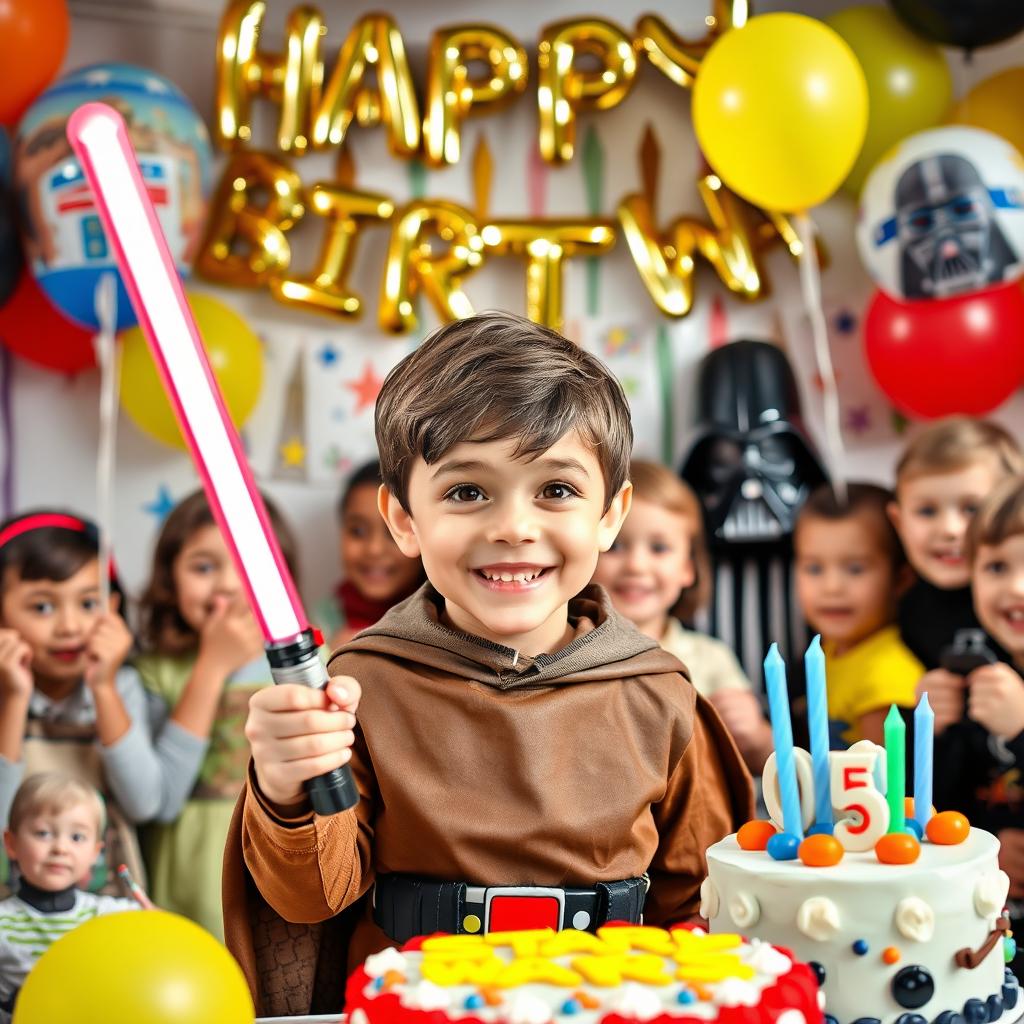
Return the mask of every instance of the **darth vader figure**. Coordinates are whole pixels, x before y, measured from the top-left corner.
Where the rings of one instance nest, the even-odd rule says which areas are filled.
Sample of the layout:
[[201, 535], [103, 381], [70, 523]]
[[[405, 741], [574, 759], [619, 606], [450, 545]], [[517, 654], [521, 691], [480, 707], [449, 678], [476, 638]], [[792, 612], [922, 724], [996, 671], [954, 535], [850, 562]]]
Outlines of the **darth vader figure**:
[[762, 660], [771, 642], [778, 642], [784, 653], [803, 649], [805, 629], [794, 600], [791, 579], [791, 536], [798, 511], [812, 489], [826, 480], [826, 473], [801, 424], [799, 398], [794, 376], [784, 353], [769, 341], [739, 340], [709, 352], [699, 367], [696, 434], [680, 473], [695, 490], [704, 508], [708, 540], [714, 565], [714, 603], [706, 627], [734, 648], [751, 680], [760, 680]]
[[895, 230], [900, 251], [901, 292], [909, 300], [943, 298], [972, 291], [1005, 280], [1009, 268], [1019, 258], [1000, 228], [995, 214], [998, 206], [1016, 207], [1014, 198], [1001, 190], [988, 190], [974, 165], [963, 156], [948, 153], [929, 156], [909, 166], [897, 182], [895, 200]]

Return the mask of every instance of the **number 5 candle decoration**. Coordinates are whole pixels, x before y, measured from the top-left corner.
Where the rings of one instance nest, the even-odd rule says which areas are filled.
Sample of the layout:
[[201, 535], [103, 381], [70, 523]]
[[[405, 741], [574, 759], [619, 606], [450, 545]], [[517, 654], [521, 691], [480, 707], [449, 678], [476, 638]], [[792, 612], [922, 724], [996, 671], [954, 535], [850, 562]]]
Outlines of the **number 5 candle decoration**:
[[[215, 379], [166, 242], [141, 177], [123, 118], [107, 104], [89, 103], [78, 109], [69, 120], [66, 133], [94, 193], [98, 210], [130, 296], [225, 541], [231, 551], [266, 642], [266, 649], [275, 682], [322, 686], [328, 679], [319, 655], [316, 632], [310, 628]], [[356, 805], [358, 796], [351, 770], [347, 765], [310, 781], [307, 786], [314, 810], [319, 814], [333, 814]]]

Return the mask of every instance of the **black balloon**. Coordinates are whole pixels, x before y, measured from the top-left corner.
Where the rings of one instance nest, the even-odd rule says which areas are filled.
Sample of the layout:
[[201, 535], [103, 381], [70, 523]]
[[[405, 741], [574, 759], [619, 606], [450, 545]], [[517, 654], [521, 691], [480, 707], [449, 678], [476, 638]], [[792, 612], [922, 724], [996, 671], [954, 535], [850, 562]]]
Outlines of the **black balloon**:
[[916, 34], [944, 45], [971, 50], [1004, 41], [1024, 29], [1024, 4], [1019, 0], [889, 0], [892, 8]]

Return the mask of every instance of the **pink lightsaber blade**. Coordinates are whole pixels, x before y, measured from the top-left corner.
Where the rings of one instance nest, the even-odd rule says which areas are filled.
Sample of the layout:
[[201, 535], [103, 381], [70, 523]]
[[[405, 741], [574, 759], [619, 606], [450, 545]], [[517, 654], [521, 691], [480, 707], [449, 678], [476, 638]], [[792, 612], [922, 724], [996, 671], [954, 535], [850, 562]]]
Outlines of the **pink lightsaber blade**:
[[[269, 521], [236, 430], [229, 417], [162, 230], [145, 187], [123, 118], [112, 108], [99, 102], [81, 106], [68, 120], [67, 135], [93, 191], [99, 213], [125, 283], [217, 521], [234, 558], [253, 610], [263, 631], [275, 682], [322, 686], [327, 680], [315, 639]], [[359, 796], [347, 765], [307, 784], [316, 813], [331, 814], [355, 805]]]

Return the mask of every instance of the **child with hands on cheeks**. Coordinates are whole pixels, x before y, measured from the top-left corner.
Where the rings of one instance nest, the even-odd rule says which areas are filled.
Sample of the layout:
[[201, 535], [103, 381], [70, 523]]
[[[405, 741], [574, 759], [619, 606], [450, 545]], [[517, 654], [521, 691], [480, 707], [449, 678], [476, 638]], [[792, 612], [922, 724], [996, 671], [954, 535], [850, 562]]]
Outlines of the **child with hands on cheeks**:
[[715, 638], [684, 628], [682, 623], [691, 620], [707, 601], [710, 578], [710, 567], [703, 536], [702, 513], [698, 499], [685, 483], [667, 468], [652, 462], [633, 460], [629, 469], [633, 492], [630, 512], [610, 549], [600, 555], [593, 581], [606, 589], [615, 608], [688, 667], [694, 687], [715, 706], [753, 773], [759, 775], [773, 747], [771, 728], [733, 651]]
[[[630, 507], [629, 458], [632, 442], [629, 410], [619, 384], [595, 358], [548, 329], [508, 313], [472, 316], [440, 328], [390, 372], [377, 399], [376, 426], [382, 469], [379, 509], [403, 554], [421, 558], [429, 583], [333, 655], [327, 692], [285, 684], [254, 695], [246, 726], [254, 760], [225, 854], [225, 940], [245, 971], [261, 1014], [332, 1012], [341, 1005], [344, 970], [331, 955], [348, 907], [357, 915], [347, 962], [422, 934], [550, 925], [592, 930], [613, 918], [662, 925], [696, 916], [707, 848], [752, 814], [749, 774], [715, 710], [690, 686], [681, 663], [615, 611], [602, 588], [589, 586], [600, 552], [609, 549]], [[361, 798], [356, 808], [327, 818], [315, 817], [302, 788], [305, 781], [350, 761]], [[300, 937], [293, 923], [327, 923]], [[313, 999], [315, 980], [334, 980]], [[324, 950], [325, 972], [316, 972], [317, 951]], [[274, 942], [289, 935], [287, 958]]]
[[[243, 784], [249, 755], [242, 730], [250, 696], [272, 682], [261, 632], [249, 606], [233, 560], [203, 493], [198, 491], [182, 501], [167, 517], [156, 543], [151, 578], [141, 601], [143, 653], [135, 662], [153, 706], [154, 730], [160, 735], [169, 728], [186, 734], [201, 751], [178, 790], [178, 803], [165, 805], [144, 835], [152, 898], [157, 904], [192, 919], [220, 938], [223, 930], [220, 891], [220, 865], [233, 805]], [[272, 501], [263, 499], [286, 560], [294, 573], [296, 544]]]
[[104, 807], [98, 791], [78, 780], [57, 772], [40, 772], [21, 784], [11, 805], [8, 825], [4, 832], [4, 846], [9, 859], [18, 866], [19, 881], [15, 894], [0, 902], [0, 1022], [9, 1022], [18, 993], [31, 969], [51, 944], [74, 928], [99, 915], [140, 909], [135, 900], [83, 892], [79, 887], [87, 878], [102, 849]]
[[42, 770], [62, 770], [95, 786], [108, 796], [107, 862], [98, 864], [91, 888], [114, 888], [114, 868], [125, 862], [138, 878], [144, 877], [131, 822], [147, 821], [175, 800], [176, 775], [181, 765], [194, 771], [196, 750], [185, 738], [169, 734], [155, 746], [151, 740], [148, 700], [134, 669], [123, 664], [134, 642], [120, 612], [120, 591], [113, 579], [109, 606], [101, 606], [97, 531], [93, 525], [74, 515], [43, 511], [17, 517], [0, 526], [0, 820], [6, 822], [13, 794], [22, 780]]
[[812, 628], [821, 635], [828, 676], [828, 709], [831, 726], [847, 746], [863, 738], [882, 744], [883, 724], [891, 704], [913, 707], [915, 686], [924, 669], [901, 641], [895, 622], [898, 596], [911, 580], [901, 545], [886, 512], [892, 493], [873, 484], [847, 483], [845, 501], [840, 501], [829, 484], [813, 490], [799, 513], [794, 533], [796, 589], [802, 612]]
[[412, 594], [423, 582], [422, 564], [418, 558], [407, 558], [397, 546], [378, 510], [377, 495], [382, 482], [379, 461], [375, 460], [358, 468], [348, 480], [338, 505], [340, 561], [345, 575], [332, 596], [321, 601], [313, 608], [313, 621], [329, 639], [329, 647], [333, 650], [352, 639], [358, 633], [378, 621], [388, 609]]
[[[947, 788], [956, 808], [967, 815], [972, 825], [996, 833], [1001, 843], [1000, 864], [1010, 878], [1010, 912], [1015, 932], [1024, 926], [1024, 793], [1020, 771], [1024, 763], [1024, 531], [1024, 477], [1012, 477], [1001, 482], [979, 508], [969, 528], [965, 545], [975, 610], [982, 627], [1002, 649], [1005, 660], [976, 668], [964, 678], [953, 676], [957, 686], [943, 686], [934, 694], [929, 691], [929, 701], [935, 701], [937, 730], [941, 711], [943, 722], [960, 722], [966, 714], [970, 728], [963, 758], [949, 769], [950, 779]], [[1019, 975], [1022, 965], [1020, 957], [1012, 965]]]

